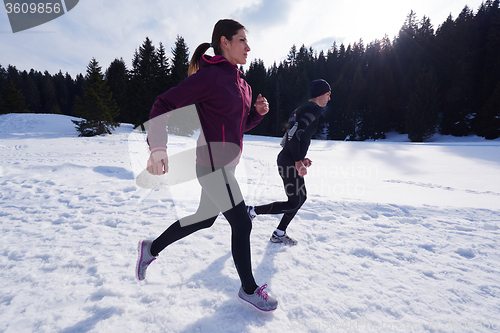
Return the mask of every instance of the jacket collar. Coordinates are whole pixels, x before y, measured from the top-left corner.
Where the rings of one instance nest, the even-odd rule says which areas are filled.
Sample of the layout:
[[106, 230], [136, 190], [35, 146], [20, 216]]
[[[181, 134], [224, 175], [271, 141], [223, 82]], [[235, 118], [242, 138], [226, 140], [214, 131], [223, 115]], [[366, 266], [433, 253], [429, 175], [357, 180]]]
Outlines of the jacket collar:
[[206, 67], [212, 65], [225, 63], [233, 67], [239, 72], [241, 72], [236, 64], [234, 64], [229, 61], [224, 57], [220, 55], [211, 56], [206, 54], [204, 54], [201, 59], [200, 62], [200, 68]]

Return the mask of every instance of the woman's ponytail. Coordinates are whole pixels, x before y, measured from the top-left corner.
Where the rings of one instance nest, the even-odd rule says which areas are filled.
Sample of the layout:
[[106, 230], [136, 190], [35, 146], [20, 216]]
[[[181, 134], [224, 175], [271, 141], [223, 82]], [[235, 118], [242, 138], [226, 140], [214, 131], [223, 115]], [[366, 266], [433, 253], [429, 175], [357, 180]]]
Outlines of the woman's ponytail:
[[193, 55], [190, 62], [188, 72], [188, 76], [192, 75], [198, 71], [199, 67], [200, 60], [204, 53], [210, 48], [211, 44], [209, 43], [203, 43], [198, 46], [193, 54]]

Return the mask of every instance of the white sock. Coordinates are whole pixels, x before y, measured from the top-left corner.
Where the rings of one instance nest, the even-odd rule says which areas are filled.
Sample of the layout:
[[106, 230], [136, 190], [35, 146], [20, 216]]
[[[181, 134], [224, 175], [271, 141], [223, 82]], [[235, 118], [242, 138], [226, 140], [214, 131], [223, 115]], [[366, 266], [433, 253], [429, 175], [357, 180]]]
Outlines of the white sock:
[[275, 232], [277, 235], [281, 237], [282, 236], [285, 234], [285, 231], [279, 230], [280, 229], [276, 229]]

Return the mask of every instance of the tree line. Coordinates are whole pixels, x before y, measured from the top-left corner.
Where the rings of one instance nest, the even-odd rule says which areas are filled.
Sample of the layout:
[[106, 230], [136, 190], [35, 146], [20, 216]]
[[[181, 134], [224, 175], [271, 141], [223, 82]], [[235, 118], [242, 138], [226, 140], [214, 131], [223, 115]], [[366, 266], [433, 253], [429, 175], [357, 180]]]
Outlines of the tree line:
[[490, 139], [498, 138], [500, 133], [500, 19], [499, 0], [484, 2], [475, 13], [466, 5], [455, 20], [451, 15], [435, 31], [428, 17], [418, 19], [414, 11], [409, 14], [398, 34], [392, 41], [386, 36], [365, 46], [363, 40], [347, 46], [334, 44], [325, 54], [304, 46], [291, 48], [285, 61], [266, 70], [262, 61], [258, 60], [251, 63], [245, 78], [255, 91], [263, 92], [270, 102], [271, 107], [269, 115], [255, 131], [267, 135], [281, 135], [283, 127], [291, 110], [304, 102], [308, 82], [317, 78], [324, 78], [332, 85], [332, 98], [327, 107], [324, 119], [324, 131], [320, 134], [334, 140], [363, 140], [384, 138], [389, 131], [407, 133], [411, 141], [425, 141], [435, 133], [458, 136], [474, 134]]
[[[500, 13], [499, 0], [488, 0], [475, 12], [466, 5], [455, 20], [451, 15], [435, 30], [428, 17], [418, 18], [415, 12], [410, 12], [398, 34], [391, 41], [387, 35], [366, 45], [363, 40], [347, 45], [334, 43], [329, 50], [318, 52], [311, 48], [292, 46], [285, 60], [266, 68], [262, 59], [252, 61], [243, 76], [255, 93], [262, 93], [270, 103], [270, 112], [251, 134], [281, 137], [290, 112], [307, 100], [307, 87], [309, 82], [318, 78], [326, 79], [332, 87], [332, 98], [326, 108], [318, 137], [334, 140], [375, 140], [383, 138], [391, 131], [406, 133], [411, 141], [418, 142], [428, 140], [435, 133], [458, 136], [476, 135], [491, 139], [500, 138]], [[182, 82], [187, 75], [189, 60], [189, 48], [182, 37], [178, 36], [169, 59], [161, 42], [157, 48], [148, 37], [134, 54], [130, 70], [122, 59], [115, 59], [103, 73], [96, 59], [90, 60], [85, 77], [80, 73], [74, 80], [70, 75], [42, 73], [33, 70], [20, 72], [14, 66], [0, 67], [0, 113], [17, 112], [58, 113], [84, 118], [77, 125], [82, 135], [109, 133], [109, 129], [121, 123], [129, 123], [139, 126], [148, 120], [149, 111], [157, 95]]]
[[25, 112], [61, 114], [83, 118], [83, 121], [74, 121], [82, 137], [107, 133], [120, 123], [129, 123], [140, 126], [148, 120], [148, 115], [156, 96], [183, 81], [187, 74], [189, 63], [189, 50], [183, 38], [179, 35], [172, 50], [173, 57], [168, 59], [162, 42], [156, 48], [150, 39], [146, 38], [142, 45], [135, 51], [132, 62], [132, 68], [128, 70], [123, 58], [115, 59], [104, 72], [95, 57], [90, 61], [85, 75], [78, 74], [74, 80], [68, 73], [64, 74], [60, 71], [52, 76], [46, 71], [42, 73], [33, 69], [21, 72], [11, 65], [4, 69], [0, 64], [0, 114]]

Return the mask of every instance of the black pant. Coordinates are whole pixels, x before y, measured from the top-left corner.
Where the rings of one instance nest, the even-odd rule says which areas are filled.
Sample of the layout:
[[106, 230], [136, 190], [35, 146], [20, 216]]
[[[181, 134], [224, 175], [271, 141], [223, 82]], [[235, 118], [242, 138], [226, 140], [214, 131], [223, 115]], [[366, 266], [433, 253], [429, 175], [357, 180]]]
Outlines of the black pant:
[[307, 198], [307, 193], [305, 185], [304, 178], [297, 173], [294, 162], [284, 158], [280, 154], [277, 161], [278, 165], [278, 171], [283, 181], [284, 187], [288, 199], [285, 203], [281, 201], [255, 207], [256, 214], [283, 214], [282, 218], [277, 228], [278, 230], [286, 231], [286, 229], [297, 212], [306, 200]]
[[169, 245], [199, 230], [211, 227], [214, 223], [219, 213], [222, 212], [231, 226], [231, 247], [233, 259], [242, 284], [244, 291], [250, 294], [256, 290], [257, 286], [252, 273], [251, 265], [250, 234], [252, 227], [240, 189], [234, 175], [235, 167], [229, 167], [214, 169], [197, 165], [196, 169], [198, 180], [202, 187], [202, 192], [199, 206], [196, 213], [176, 221], [153, 242], [151, 249], [151, 255], [156, 255]]

